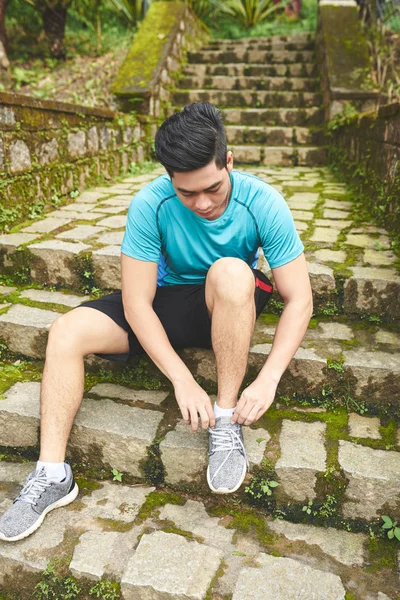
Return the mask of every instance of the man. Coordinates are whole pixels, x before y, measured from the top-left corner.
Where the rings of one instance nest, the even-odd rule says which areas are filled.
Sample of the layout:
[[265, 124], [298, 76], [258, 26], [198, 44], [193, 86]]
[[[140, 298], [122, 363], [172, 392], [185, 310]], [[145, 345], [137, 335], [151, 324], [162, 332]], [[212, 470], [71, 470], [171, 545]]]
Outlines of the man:
[[[247, 463], [241, 427], [255, 422], [273, 402], [278, 382], [302, 340], [312, 313], [311, 289], [302, 245], [285, 201], [272, 187], [256, 177], [233, 170], [233, 154], [227, 151], [225, 131], [218, 111], [210, 103], [193, 103], [165, 121], [156, 135], [156, 155], [168, 173], [150, 183], [133, 198], [129, 210], [121, 257], [122, 291], [84, 304], [57, 319], [50, 330], [41, 389], [41, 457], [15, 502], [0, 520], [0, 538], [14, 542], [32, 533], [50, 510], [73, 501], [78, 493], [69, 465], [64, 461], [67, 442], [74, 419], [82, 400], [84, 380], [84, 356], [93, 353], [111, 359], [126, 358], [144, 349], [157, 366], [171, 381], [184, 420], [195, 432], [200, 424], [209, 431], [210, 447], [207, 479], [212, 492], [225, 493], [237, 490], [246, 475]], [[277, 328], [271, 352], [258, 376], [243, 392], [238, 402], [238, 392], [246, 371], [248, 352], [256, 318], [264, 307], [272, 291], [271, 283], [255, 266], [259, 245], [263, 248], [285, 306]], [[212, 348], [216, 359], [218, 382], [218, 397], [213, 409], [209, 397], [174, 350], [189, 346]]]

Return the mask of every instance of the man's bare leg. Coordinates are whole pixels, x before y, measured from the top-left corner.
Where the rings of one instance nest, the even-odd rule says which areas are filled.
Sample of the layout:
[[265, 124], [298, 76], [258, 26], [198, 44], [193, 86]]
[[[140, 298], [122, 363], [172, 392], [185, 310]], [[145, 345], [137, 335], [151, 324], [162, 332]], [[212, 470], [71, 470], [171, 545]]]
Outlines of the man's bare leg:
[[46, 353], [46, 359], [41, 388], [41, 442], [40, 461], [60, 463], [64, 461], [67, 443], [74, 419], [81, 403], [84, 389], [84, 357], [91, 353], [124, 353], [128, 351], [128, 334], [109, 317], [98, 310], [87, 307], [79, 307], [55, 320], [50, 330]]
[[212, 344], [216, 359], [218, 386], [218, 395], [217, 404], [222, 408], [234, 408], [237, 403], [239, 389], [245, 375], [248, 361], [248, 354], [256, 317], [254, 298], [254, 276], [251, 270], [244, 261], [234, 258], [224, 258], [216, 261], [211, 267], [208, 273], [206, 283], [206, 302], [209, 312], [212, 316]]

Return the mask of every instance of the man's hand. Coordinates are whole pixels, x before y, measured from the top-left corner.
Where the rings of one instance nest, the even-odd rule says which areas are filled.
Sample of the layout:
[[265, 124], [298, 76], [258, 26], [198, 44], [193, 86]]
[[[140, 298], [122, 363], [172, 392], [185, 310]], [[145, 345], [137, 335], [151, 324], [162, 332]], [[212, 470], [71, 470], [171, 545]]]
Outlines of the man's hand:
[[249, 425], [260, 418], [273, 402], [276, 392], [277, 384], [271, 383], [266, 386], [265, 382], [261, 382], [256, 380], [245, 389], [244, 389], [239, 400], [232, 418], [232, 423], [238, 422], [240, 424]]
[[200, 414], [201, 425], [204, 430], [215, 426], [215, 417], [211, 401], [208, 395], [194, 379], [189, 379], [184, 382], [180, 382], [174, 385], [175, 396], [184, 420], [186, 424], [191, 424], [193, 432], [197, 431], [199, 422], [199, 416]]

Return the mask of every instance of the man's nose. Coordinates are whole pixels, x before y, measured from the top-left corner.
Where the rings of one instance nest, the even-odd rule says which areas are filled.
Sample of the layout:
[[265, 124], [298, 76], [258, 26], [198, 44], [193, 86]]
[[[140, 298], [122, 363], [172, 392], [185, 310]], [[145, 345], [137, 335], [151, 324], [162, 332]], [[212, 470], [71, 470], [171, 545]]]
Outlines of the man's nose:
[[197, 197], [196, 202], [196, 209], [201, 211], [204, 212], [210, 209], [211, 208], [211, 204], [210, 200], [207, 195], [203, 194], [201, 194]]

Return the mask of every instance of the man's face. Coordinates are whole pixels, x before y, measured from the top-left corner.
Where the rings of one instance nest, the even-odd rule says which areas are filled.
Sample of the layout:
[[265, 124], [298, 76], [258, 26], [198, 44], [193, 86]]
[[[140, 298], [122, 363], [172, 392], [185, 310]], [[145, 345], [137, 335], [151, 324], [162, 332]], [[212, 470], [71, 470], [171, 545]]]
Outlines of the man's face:
[[226, 168], [219, 169], [214, 161], [199, 169], [183, 173], [175, 172], [171, 180], [177, 196], [184, 205], [198, 215], [208, 220], [214, 220], [220, 216], [224, 211], [228, 202], [231, 189], [231, 186], [229, 174], [233, 167], [233, 157], [232, 152], [228, 152], [227, 157], [227, 164]]

